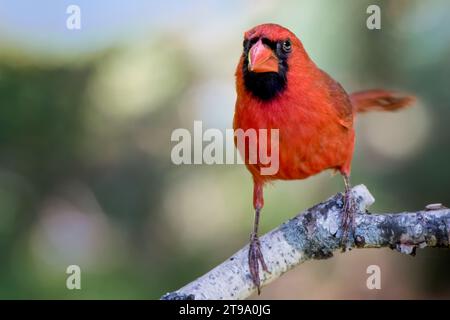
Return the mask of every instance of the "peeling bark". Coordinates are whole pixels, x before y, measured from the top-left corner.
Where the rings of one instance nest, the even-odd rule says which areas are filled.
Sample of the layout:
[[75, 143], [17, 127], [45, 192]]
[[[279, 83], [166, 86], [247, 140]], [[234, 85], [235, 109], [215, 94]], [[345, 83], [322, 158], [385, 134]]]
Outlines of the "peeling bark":
[[[278, 278], [284, 273], [296, 266], [310, 259], [324, 259], [332, 257], [334, 251], [340, 250], [343, 198], [342, 194], [337, 194], [326, 201], [306, 210], [260, 238], [262, 251], [270, 273], [266, 273], [261, 270], [261, 282], [263, 286]], [[449, 248], [450, 228], [450, 210], [439, 204], [428, 205], [425, 210], [411, 213], [407, 212], [391, 214], [371, 214], [366, 211], [375, 200], [363, 184], [352, 188], [352, 199], [359, 212], [356, 217], [356, 226], [354, 234], [349, 235], [348, 248], [375, 248], [388, 247], [403, 253], [414, 255], [417, 248], [432, 247]], [[162, 299], [167, 300], [244, 299], [255, 293], [256, 289], [250, 278], [248, 267], [248, 245], [221, 264], [201, 277], [178, 290], [164, 295]]]

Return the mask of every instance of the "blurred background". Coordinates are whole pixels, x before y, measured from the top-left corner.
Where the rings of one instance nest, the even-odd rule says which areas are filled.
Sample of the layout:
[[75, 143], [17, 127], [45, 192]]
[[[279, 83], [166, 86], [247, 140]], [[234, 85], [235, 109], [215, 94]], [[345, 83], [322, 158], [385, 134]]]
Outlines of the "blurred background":
[[[205, 128], [231, 128], [235, 100], [234, 73], [241, 51], [243, 32], [258, 23], [275, 22], [288, 27], [299, 36], [313, 60], [350, 91], [381, 87], [415, 93], [420, 100], [414, 107], [398, 113], [373, 113], [359, 117], [352, 181], [366, 184], [376, 198], [372, 212], [393, 212], [422, 209], [427, 204], [437, 202], [450, 205], [449, 137], [450, 99], [450, 3], [445, 0], [421, 1], [274, 1], [105, 1], [72, 0], [50, 1], [0, 0], [0, 298], [106, 298], [154, 299], [193, 280], [221, 262], [247, 243], [253, 220], [251, 177], [242, 165], [173, 165], [170, 159], [172, 131], [176, 128], [192, 129], [194, 120], [202, 120]], [[365, 249], [337, 255], [332, 259], [305, 263], [265, 288], [260, 299], [301, 299], [450, 298], [449, 250], [420, 249], [416, 257], [405, 256], [388, 249]], [[261, 230], [265, 233], [297, 213], [343, 189], [341, 178], [326, 172], [304, 181], [278, 182], [265, 189], [266, 205], [262, 215]], [[82, 290], [66, 290], [66, 267], [72, 264], [80, 265]], [[367, 6], [378, 3], [382, 13], [381, 30], [366, 29]], [[382, 290], [368, 290], [366, 268], [373, 264], [380, 265]], [[68, 30], [66, 9], [71, 3], [81, 7], [81, 30]]]

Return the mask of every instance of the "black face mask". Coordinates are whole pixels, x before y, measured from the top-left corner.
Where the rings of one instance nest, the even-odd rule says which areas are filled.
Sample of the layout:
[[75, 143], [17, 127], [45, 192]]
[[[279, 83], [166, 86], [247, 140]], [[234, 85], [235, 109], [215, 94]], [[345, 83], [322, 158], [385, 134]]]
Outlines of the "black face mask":
[[[243, 57], [244, 58], [243, 69], [244, 87], [256, 97], [264, 101], [268, 101], [275, 97], [286, 89], [288, 65], [287, 61], [290, 51], [290, 45], [289, 40], [275, 42], [262, 37], [262, 42], [273, 50], [279, 61], [279, 65], [278, 72], [272, 72], [256, 73], [248, 70], [248, 57], [250, 49], [258, 40], [258, 38], [254, 38], [250, 40], [245, 40], [243, 46], [244, 46]], [[285, 45], [289, 43], [289, 47]]]

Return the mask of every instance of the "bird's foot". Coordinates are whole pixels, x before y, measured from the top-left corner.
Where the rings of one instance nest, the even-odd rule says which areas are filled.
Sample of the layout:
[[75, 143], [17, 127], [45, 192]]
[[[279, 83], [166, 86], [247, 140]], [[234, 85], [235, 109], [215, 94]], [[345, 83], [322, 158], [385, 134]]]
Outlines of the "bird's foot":
[[345, 252], [348, 248], [348, 239], [349, 235], [354, 235], [355, 229], [355, 222], [356, 208], [351, 194], [351, 190], [345, 191], [344, 198], [343, 214], [342, 225], [342, 230], [343, 230], [341, 242], [342, 251]]
[[261, 250], [261, 245], [257, 234], [252, 233], [250, 238], [250, 242], [248, 256], [249, 269], [252, 281], [255, 285], [257, 287], [258, 295], [260, 294], [260, 287], [261, 283], [259, 275], [259, 263], [264, 271], [269, 272], [262, 253]]

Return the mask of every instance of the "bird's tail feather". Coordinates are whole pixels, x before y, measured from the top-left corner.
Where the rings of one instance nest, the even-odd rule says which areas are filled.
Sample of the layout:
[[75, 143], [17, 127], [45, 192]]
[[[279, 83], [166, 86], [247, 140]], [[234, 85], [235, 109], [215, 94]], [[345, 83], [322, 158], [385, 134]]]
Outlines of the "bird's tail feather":
[[407, 107], [411, 105], [415, 101], [415, 97], [413, 96], [401, 94], [397, 92], [378, 89], [373, 89], [375, 90], [371, 90], [356, 92], [351, 94], [350, 99], [354, 108], [355, 108], [356, 112], [361, 113], [369, 111], [393, 111]]

